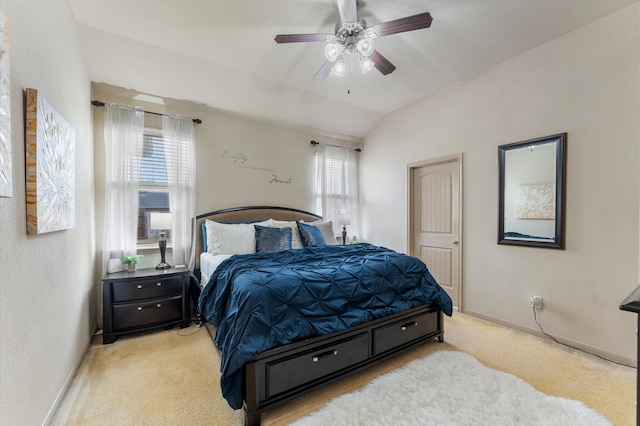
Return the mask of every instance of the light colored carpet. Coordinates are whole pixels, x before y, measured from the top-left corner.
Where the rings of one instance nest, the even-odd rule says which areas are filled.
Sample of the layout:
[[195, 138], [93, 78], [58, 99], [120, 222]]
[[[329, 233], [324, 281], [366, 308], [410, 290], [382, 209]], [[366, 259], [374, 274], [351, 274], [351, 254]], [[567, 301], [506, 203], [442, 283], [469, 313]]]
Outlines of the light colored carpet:
[[[219, 385], [219, 357], [206, 329], [190, 327], [179, 331], [175, 329], [120, 337], [112, 344], [103, 346], [101, 336], [95, 337], [53, 420], [52, 425], [172, 425], [176, 424], [242, 426], [242, 414], [231, 409], [221, 395]], [[597, 411], [618, 426], [635, 425], [636, 369], [618, 365], [566, 348], [555, 343], [456, 312], [452, 318], [445, 317], [445, 343], [428, 342], [406, 353], [394, 357], [374, 367], [348, 377], [264, 413], [261, 420], [264, 425], [286, 425], [321, 408], [334, 397], [362, 388], [374, 378], [436, 351], [447, 350], [466, 352], [488, 367], [509, 373], [524, 380], [540, 391], [549, 395], [576, 400]]]
[[611, 426], [610, 422], [595, 411], [577, 401], [550, 396], [536, 390], [532, 386], [515, 376], [486, 367], [470, 355], [455, 351], [439, 351], [420, 359], [414, 360], [402, 367], [378, 377], [361, 389], [335, 398], [318, 411], [294, 422], [291, 426], [318, 426], [333, 425], [354, 426], [365, 425], [369, 426], [460, 425], [466, 424], [500, 426], [564, 426]]

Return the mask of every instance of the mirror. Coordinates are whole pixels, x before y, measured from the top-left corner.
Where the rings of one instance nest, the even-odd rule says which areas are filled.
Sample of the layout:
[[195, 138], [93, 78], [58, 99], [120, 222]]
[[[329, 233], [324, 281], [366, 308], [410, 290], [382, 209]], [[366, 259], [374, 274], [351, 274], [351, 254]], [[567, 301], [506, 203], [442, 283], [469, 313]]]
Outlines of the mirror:
[[565, 156], [566, 133], [499, 146], [499, 209], [498, 244], [516, 245], [564, 249], [564, 233], [563, 229]]

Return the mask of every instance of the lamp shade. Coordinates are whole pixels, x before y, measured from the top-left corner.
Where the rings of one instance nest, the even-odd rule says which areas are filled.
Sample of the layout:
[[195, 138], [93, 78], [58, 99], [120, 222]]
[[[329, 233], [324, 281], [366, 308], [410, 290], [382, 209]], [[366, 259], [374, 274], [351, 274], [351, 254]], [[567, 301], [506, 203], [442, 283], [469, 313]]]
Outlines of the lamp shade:
[[338, 213], [337, 221], [339, 225], [350, 225], [351, 223], [351, 214], [347, 212], [340, 212], [342, 213]]
[[172, 229], [173, 222], [172, 221], [172, 213], [164, 212], [150, 212], [150, 229], [155, 230], [168, 230]]

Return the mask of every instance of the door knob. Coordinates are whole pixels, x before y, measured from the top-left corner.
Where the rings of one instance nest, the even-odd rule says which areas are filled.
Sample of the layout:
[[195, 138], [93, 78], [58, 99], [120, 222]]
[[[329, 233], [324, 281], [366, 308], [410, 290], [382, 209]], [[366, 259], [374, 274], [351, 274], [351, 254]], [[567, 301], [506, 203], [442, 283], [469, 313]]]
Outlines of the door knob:
[[458, 245], [459, 243], [459, 241], [458, 240], [454, 240], [453, 243], [454, 245]]

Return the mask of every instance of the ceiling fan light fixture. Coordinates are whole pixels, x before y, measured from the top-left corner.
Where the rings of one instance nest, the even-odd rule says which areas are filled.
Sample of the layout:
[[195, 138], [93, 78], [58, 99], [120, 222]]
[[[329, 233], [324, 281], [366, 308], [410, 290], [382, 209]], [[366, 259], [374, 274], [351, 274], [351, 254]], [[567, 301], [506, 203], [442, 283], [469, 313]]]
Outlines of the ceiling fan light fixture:
[[344, 76], [346, 68], [346, 64], [344, 58], [340, 58], [335, 64], [332, 69], [331, 72], [335, 75], [340, 77]]
[[336, 43], [327, 43], [325, 47], [325, 55], [327, 59], [328, 60], [332, 62], [337, 60], [340, 57], [344, 50], [344, 46], [340, 44]]
[[368, 57], [362, 56], [361, 55], [359, 63], [360, 61], [360, 64], [361, 70], [363, 74], [369, 71], [370, 70], [374, 67], [374, 62], [369, 59]]
[[[353, 73], [357, 60], [363, 73], [375, 67], [382, 75], [388, 75], [397, 68], [377, 50], [374, 39], [381, 37], [430, 27], [433, 19], [429, 11], [402, 18], [380, 23], [369, 27], [365, 19], [358, 16], [358, 1], [366, 0], [336, 0], [338, 5], [339, 19], [334, 28], [334, 34], [319, 33], [307, 34], [278, 34], [275, 38], [275, 43], [320, 42], [325, 42], [325, 55], [327, 59], [315, 75], [315, 80], [323, 80], [331, 74], [340, 76]], [[373, 61], [368, 58], [373, 56]]]
[[367, 57], [371, 55], [375, 49], [375, 43], [373, 39], [371, 38], [363, 38], [358, 41], [356, 45], [356, 50], [363, 56]]

